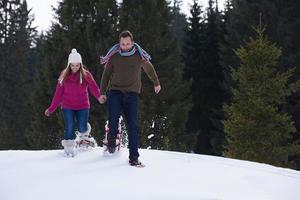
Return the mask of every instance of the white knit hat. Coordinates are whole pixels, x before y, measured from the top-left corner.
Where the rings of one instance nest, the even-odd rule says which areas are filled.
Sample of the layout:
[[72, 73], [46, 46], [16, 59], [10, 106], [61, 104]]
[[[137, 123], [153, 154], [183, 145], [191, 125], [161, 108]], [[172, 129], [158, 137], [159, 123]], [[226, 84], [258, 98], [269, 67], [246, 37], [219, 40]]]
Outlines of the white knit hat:
[[71, 63], [81, 63], [82, 65], [82, 60], [81, 56], [74, 47], [69, 55], [68, 60], [68, 65]]

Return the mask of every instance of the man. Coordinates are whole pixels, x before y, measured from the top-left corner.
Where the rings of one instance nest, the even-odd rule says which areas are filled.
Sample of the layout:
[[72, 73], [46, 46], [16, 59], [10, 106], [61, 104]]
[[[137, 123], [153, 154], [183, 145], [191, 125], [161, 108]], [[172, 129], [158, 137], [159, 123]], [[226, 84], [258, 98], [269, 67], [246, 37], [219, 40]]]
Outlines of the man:
[[[114, 45], [109, 51], [105, 57], [102, 57], [101, 63], [106, 65], [103, 72], [100, 85], [103, 92], [100, 98], [100, 102], [104, 103], [107, 99], [108, 103], [109, 125], [108, 141], [107, 145], [109, 153], [114, 153], [117, 145], [116, 140], [118, 129], [119, 117], [123, 111], [128, 131], [129, 151], [129, 163], [134, 166], [141, 165], [140, 161], [138, 160], [139, 154], [138, 149], [139, 145], [138, 124], [138, 96], [141, 90], [141, 69], [143, 69], [154, 84], [154, 90], [156, 94], [160, 92], [161, 86], [154, 68], [150, 62], [150, 56], [138, 44], [134, 43], [133, 36], [130, 31], [123, 31], [119, 37], [119, 44]], [[103, 94], [107, 93], [108, 97]]]

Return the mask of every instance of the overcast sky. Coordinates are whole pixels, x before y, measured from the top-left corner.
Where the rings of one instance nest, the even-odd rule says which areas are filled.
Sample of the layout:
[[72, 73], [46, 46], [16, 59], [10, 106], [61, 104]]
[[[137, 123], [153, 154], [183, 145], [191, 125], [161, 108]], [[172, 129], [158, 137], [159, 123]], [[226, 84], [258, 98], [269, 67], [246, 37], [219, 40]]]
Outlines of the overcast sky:
[[[33, 23], [33, 26], [37, 26], [38, 31], [45, 31], [50, 27], [51, 23], [53, 20], [53, 12], [51, 6], [57, 7], [57, 5], [60, 0], [27, 0], [28, 6], [28, 8], [32, 8], [32, 12], [30, 13], [34, 14], [35, 19]], [[186, 14], [190, 13], [189, 12], [189, 8], [193, 1], [194, 0], [182, 0], [182, 11]], [[219, 0], [218, 2], [221, 9], [223, 7], [224, 3], [225, 0]], [[202, 5], [207, 6], [207, 1], [209, 0], [199, 0], [199, 1]]]

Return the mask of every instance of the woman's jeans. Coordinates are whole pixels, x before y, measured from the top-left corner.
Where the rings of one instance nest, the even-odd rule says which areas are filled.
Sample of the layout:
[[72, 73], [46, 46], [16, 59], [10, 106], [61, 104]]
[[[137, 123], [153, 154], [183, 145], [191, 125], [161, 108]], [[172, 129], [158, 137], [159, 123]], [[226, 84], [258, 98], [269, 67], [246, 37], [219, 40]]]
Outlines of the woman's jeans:
[[64, 138], [65, 140], [74, 139], [75, 137], [75, 128], [80, 132], [82, 133], [87, 131], [87, 126], [89, 114], [89, 109], [75, 110], [66, 109], [62, 109], [64, 119], [65, 127]]

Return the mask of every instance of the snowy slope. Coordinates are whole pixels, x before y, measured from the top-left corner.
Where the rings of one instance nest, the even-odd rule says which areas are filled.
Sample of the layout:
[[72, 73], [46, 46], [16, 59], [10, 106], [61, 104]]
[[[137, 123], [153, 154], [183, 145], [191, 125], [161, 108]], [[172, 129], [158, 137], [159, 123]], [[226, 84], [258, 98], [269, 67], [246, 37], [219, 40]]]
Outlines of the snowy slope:
[[269, 165], [210, 156], [151, 150], [141, 150], [141, 159], [147, 166], [143, 168], [130, 167], [127, 163], [128, 151], [124, 150], [120, 155], [111, 157], [103, 157], [101, 147], [90, 151], [80, 152], [75, 158], [67, 158], [62, 156], [62, 150], [44, 151], [0, 151], [0, 200], [92, 200], [96, 199], [115, 200], [119, 199], [126, 200], [231, 200], [300, 200], [300, 171], [274, 167]]

